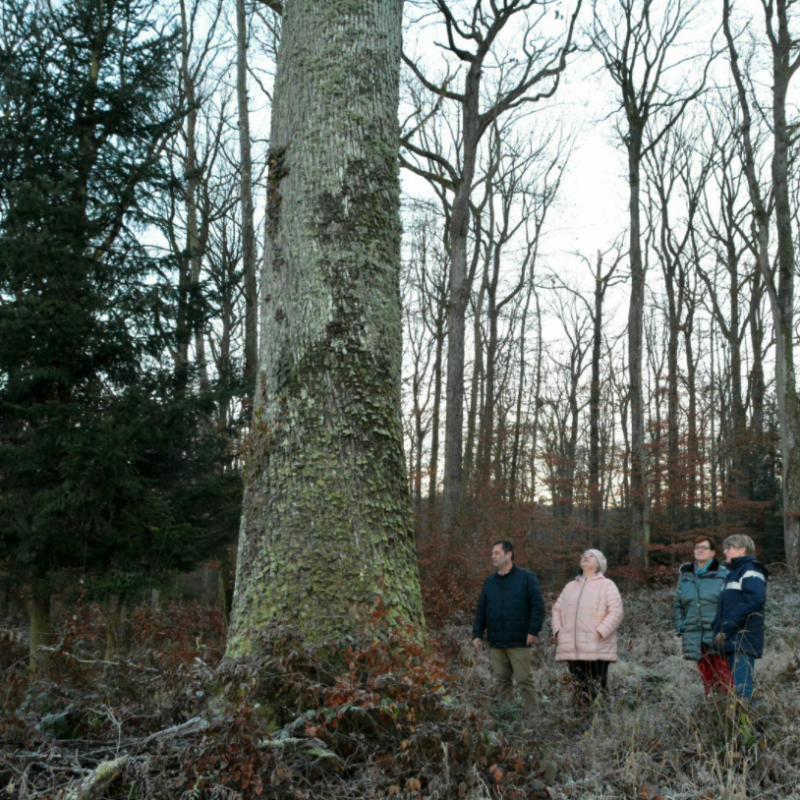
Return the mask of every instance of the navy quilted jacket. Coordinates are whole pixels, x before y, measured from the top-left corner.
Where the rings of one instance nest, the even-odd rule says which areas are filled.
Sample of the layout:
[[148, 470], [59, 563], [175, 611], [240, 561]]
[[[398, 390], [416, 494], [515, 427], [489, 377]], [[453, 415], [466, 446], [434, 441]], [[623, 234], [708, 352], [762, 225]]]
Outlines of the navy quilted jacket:
[[473, 638], [482, 638], [486, 628], [490, 646], [498, 648], [518, 648], [526, 646], [528, 634], [538, 635], [543, 625], [545, 612], [544, 601], [538, 579], [532, 572], [513, 565], [510, 571], [504, 575], [496, 573], [486, 579], [478, 602], [473, 629]]
[[743, 556], [732, 559], [728, 567], [729, 571], [722, 588], [713, 628], [715, 634], [722, 632], [727, 636], [723, 649], [725, 653], [740, 652], [760, 658], [763, 654], [764, 636], [764, 616], [768, 575], [768, 570], [756, 560], [754, 556]]

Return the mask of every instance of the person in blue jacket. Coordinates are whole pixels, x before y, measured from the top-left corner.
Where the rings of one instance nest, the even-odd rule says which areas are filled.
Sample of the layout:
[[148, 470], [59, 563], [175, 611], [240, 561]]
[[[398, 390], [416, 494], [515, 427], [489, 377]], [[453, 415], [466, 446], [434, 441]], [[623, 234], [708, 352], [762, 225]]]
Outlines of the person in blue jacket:
[[539, 700], [533, 683], [531, 646], [536, 642], [544, 621], [545, 611], [544, 601], [538, 579], [533, 573], [515, 565], [513, 544], [507, 540], [493, 543], [491, 559], [496, 572], [485, 580], [478, 602], [473, 628], [473, 644], [478, 650], [482, 645], [484, 630], [488, 633], [491, 666], [499, 684], [500, 702], [513, 703], [513, 679], [515, 679], [527, 710], [537, 709]]
[[729, 572], [723, 585], [713, 626], [715, 645], [727, 655], [732, 674], [734, 689], [739, 697], [749, 699], [753, 694], [755, 659], [763, 656], [764, 634], [764, 619], [768, 570], [755, 559], [755, 546], [752, 539], [744, 534], [726, 537], [723, 546]]

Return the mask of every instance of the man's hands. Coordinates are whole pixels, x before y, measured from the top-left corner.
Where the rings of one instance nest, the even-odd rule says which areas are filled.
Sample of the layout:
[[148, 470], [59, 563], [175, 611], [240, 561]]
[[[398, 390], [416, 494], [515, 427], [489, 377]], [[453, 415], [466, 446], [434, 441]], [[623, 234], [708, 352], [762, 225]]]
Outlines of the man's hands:
[[[526, 645], [531, 646], [537, 642], [537, 637], [531, 634], [527, 634]], [[476, 650], [480, 650], [482, 647], [482, 638], [474, 638], [472, 643]]]
[[722, 648], [724, 645], [726, 640], [726, 636], [724, 632], [720, 632], [715, 636], [714, 641], [715, 645], [719, 648]]

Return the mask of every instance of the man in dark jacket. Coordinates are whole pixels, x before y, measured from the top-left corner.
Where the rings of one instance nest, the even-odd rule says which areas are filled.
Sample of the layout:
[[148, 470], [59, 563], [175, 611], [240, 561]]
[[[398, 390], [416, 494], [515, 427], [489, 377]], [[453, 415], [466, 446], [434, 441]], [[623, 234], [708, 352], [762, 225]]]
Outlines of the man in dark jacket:
[[732, 535], [723, 542], [723, 551], [727, 560], [728, 574], [723, 585], [713, 626], [716, 646], [726, 654], [731, 668], [734, 686], [737, 696], [750, 699], [753, 692], [755, 659], [762, 657], [764, 640], [764, 616], [768, 570], [754, 558], [755, 548], [753, 540], [747, 535]]
[[491, 667], [499, 683], [500, 701], [506, 703], [513, 702], [513, 678], [520, 689], [526, 709], [532, 710], [538, 707], [538, 698], [533, 683], [530, 645], [535, 643], [544, 621], [544, 601], [538, 580], [534, 574], [515, 565], [513, 545], [507, 541], [499, 541], [493, 544], [491, 559], [496, 573], [487, 578], [478, 601], [473, 629], [473, 643], [476, 648], [481, 648], [484, 630], [488, 631]]

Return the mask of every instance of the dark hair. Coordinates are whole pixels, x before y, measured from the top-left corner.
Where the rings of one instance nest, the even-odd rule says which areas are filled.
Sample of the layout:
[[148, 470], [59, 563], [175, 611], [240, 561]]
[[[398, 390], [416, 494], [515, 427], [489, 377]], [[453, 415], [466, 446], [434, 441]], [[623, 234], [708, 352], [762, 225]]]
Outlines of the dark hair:
[[703, 542], [708, 542], [712, 551], [717, 551], [716, 543], [713, 537], [707, 535], [697, 536], [693, 542], [693, 546], [694, 546]]
[[493, 543], [492, 548], [501, 545], [505, 554], [511, 554], [513, 561], [514, 557], [514, 548], [513, 544], [509, 541], [505, 540], [499, 540]]

